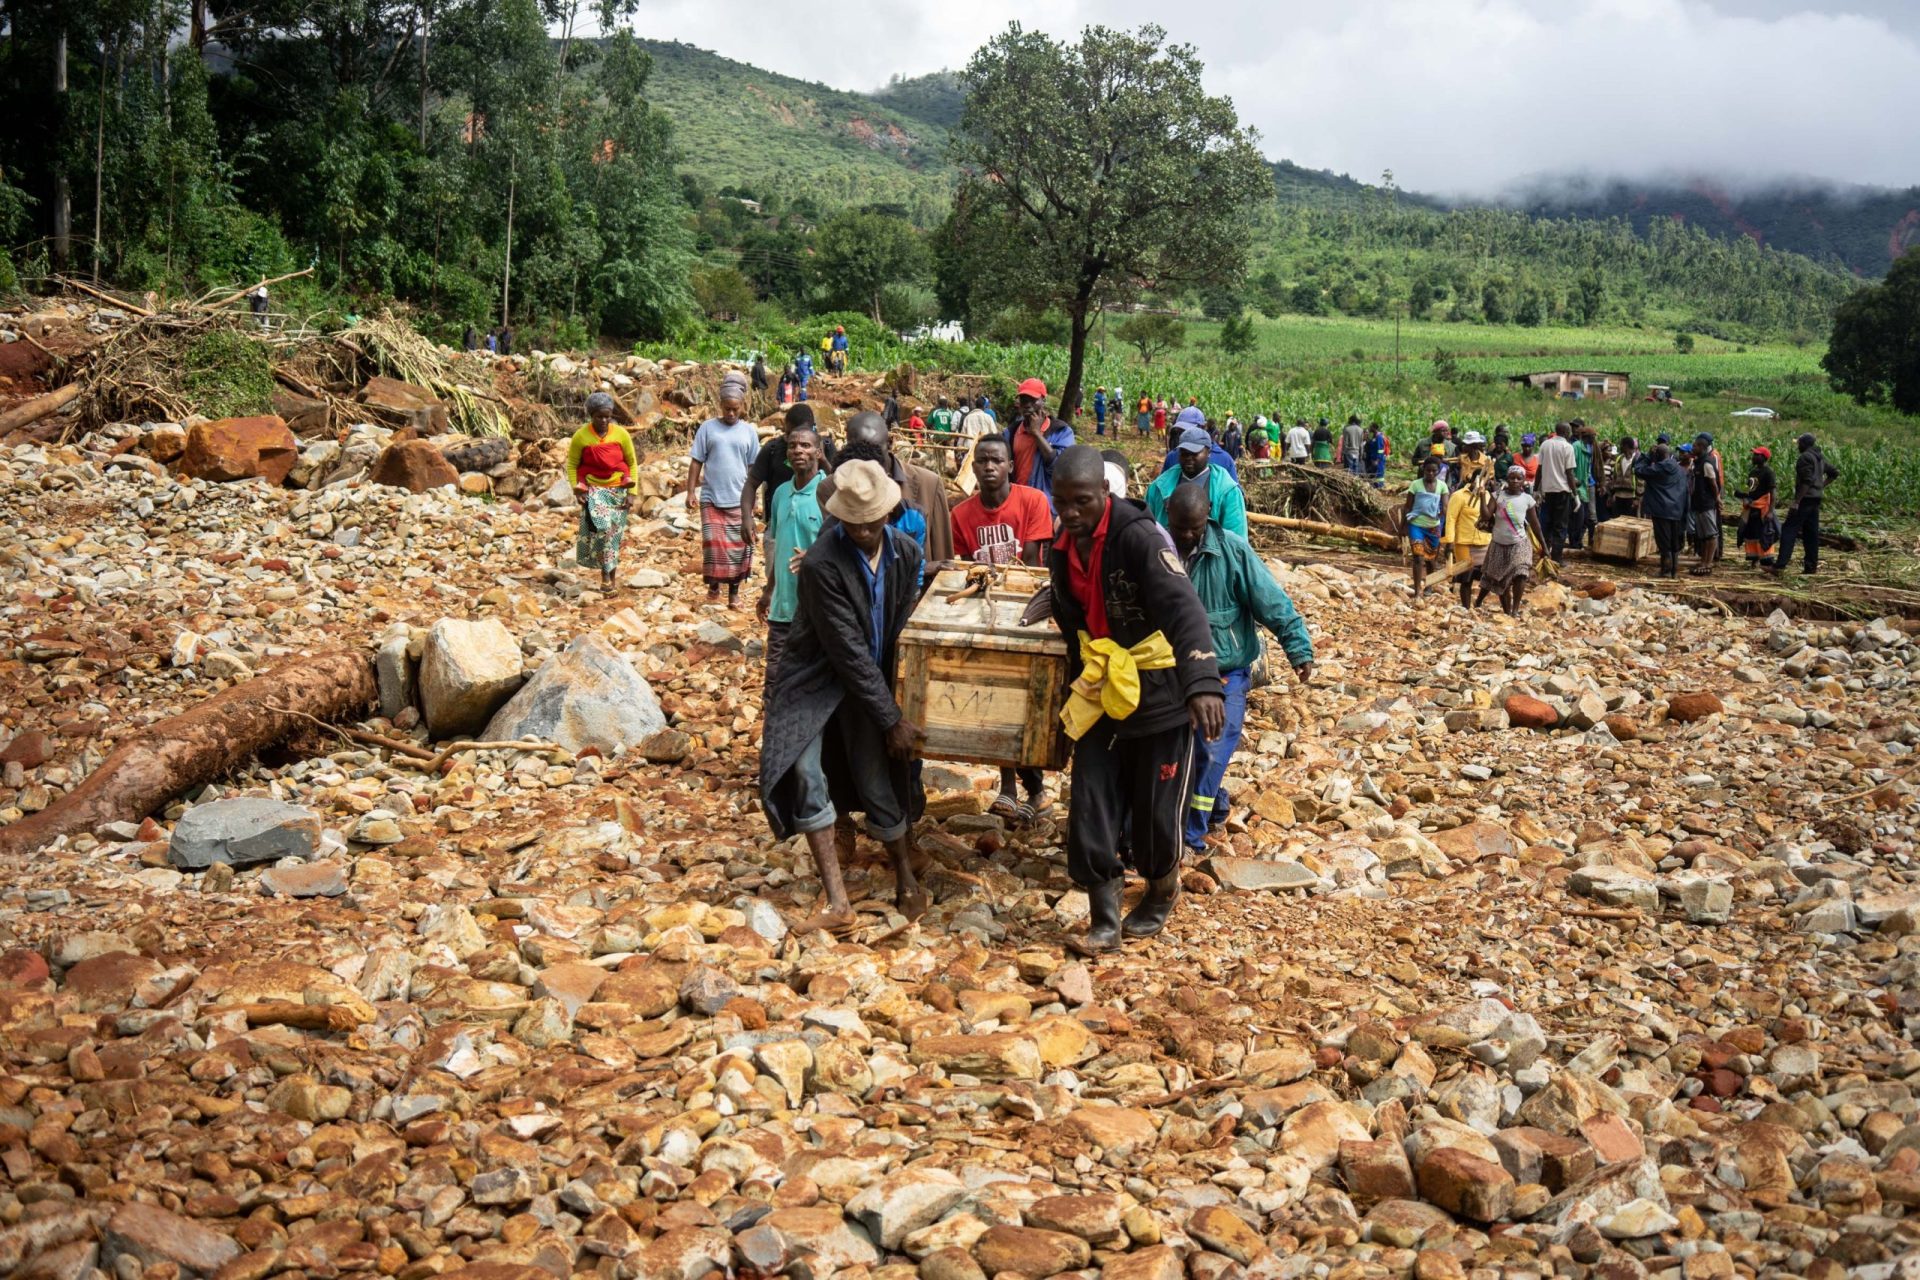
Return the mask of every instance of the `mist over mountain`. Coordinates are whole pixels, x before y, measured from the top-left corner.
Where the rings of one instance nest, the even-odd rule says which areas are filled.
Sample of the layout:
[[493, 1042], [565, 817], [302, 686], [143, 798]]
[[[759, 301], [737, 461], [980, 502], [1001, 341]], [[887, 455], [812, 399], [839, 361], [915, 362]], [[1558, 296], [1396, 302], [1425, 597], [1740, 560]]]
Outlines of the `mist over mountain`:
[[1721, 237], [1746, 236], [1768, 247], [1798, 253], [1870, 278], [1883, 276], [1895, 258], [1920, 241], [1920, 185], [1901, 189], [1832, 184], [1801, 178], [1741, 179], [1671, 176], [1636, 179], [1580, 174], [1541, 176], [1496, 200], [1476, 202], [1520, 209], [1535, 216], [1627, 219], [1642, 234], [1657, 219], [1677, 220]]

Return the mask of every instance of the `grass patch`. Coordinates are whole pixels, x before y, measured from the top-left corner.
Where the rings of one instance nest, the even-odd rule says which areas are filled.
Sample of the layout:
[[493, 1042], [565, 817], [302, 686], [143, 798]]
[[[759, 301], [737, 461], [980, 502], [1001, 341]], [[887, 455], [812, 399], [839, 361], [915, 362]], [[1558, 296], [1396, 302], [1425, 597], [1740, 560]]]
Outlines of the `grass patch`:
[[270, 412], [273, 383], [272, 371], [266, 347], [236, 330], [217, 329], [196, 339], [184, 353], [181, 387], [196, 412], [213, 419], [248, 416]]

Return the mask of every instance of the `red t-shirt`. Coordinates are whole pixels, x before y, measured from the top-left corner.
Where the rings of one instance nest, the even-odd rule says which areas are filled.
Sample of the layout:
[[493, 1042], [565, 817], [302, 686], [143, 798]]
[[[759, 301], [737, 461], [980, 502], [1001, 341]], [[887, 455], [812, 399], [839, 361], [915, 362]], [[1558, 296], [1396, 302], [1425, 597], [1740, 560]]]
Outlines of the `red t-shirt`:
[[1104, 545], [1108, 535], [1113, 500], [1109, 496], [1101, 518], [1093, 532], [1089, 558], [1082, 563], [1072, 534], [1063, 528], [1054, 545], [1066, 552], [1070, 591], [1083, 608], [1086, 618], [1088, 635], [1095, 639], [1106, 638], [1109, 634], [1102, 581]]
[[997, 508], [988, 508], [979, 494], [967, 499], [952, 511], [950, 519], [955, 555], [986, 564], [1004, 565], [1020, 562], [1024, 545], [1029, 542], [1046, 543], [1053, 535], [1052, 513], [1046, 498], [1037, 489], [1014, 483], [1005, 502]]
[[1037, 446], [1032, 434], [1022, 426], [1015, 429], [1013, 443], [1013, 478], [1016, 485], [1029, 485], [1037, 459]]

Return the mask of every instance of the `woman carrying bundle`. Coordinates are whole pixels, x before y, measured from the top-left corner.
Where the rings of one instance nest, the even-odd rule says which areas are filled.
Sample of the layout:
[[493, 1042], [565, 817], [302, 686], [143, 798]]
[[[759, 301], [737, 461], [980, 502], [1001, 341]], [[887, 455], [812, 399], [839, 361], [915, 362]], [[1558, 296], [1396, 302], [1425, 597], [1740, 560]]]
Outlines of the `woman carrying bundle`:
[[581, 509], [576, 542], [577, 564], [599, 568], [602, 590], [612, 591], [633, 493], [638, 483], [637, 462], [631, 437], [624, 428], [614, 423], [615, 403], [609, 393], [596, 392], [587, 399], [588, 424], [577, 430], [570, 442], [565, 467], [567, 480]]

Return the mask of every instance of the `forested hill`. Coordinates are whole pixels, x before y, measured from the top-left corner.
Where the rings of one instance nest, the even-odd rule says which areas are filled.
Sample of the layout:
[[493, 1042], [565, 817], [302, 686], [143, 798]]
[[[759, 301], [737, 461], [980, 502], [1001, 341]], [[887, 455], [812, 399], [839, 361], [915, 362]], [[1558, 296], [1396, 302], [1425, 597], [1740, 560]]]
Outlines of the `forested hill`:
[[1639, 232], [1659, 220], [1676, 220], [1722, 238], [1744, 236], [1775, 249], [1801, 254], [1865, 277], [1883, 277], [1896, 256], [1920, 242], [1920, 185], [1899, 190], [1790, 183], [1738, 191], [1704, 180], [1674, 184], [1652, 184], [1570, 178], [1516, 196], [1515, 206], [1537, 216], [1628, 219]]
[[857, 205], [896, 206], [918, 225], [929, 228], [945, 217], [955, 174], [943, 155], [947, 134], [943, 126], [864, 95], [783, 76], [681, 43], [642, 40], [655, 62], [647, 90], [650, 101], [672, 121], [682, 171], [696, 175], [716, 189], [736, 188], [789, 204], [804, 197], [821, 209]]
[[[1364, 315], [1407, 314], [1485, 323], [1645, 323], [1739, 337], [1767, 334], [1810, 340], [1824, 331], [1833, 306], [1853, 288], [1838, 258], [1797, 257], [1774, 240], [1710, 226], [1701, 218], [1594, 216], [1463, 206], [1280, 160], [1272, 162], [1277, 199], [1259, 233], [1254, 278], [1239, 299], [1270, 313], [1293, 310]], [[842, 206], [895, 206], [924, 229], [941, 222], [956, 178], [942, 149], [965, 104], [958, 72], [894, 80], [869, 96], [784, 77], [678, 43], [648, 43], [656, 60], [648, 94], [674, 124], [680, 167], [709, 192], [747, 195], [775, 209], [824, 214]], [[719, 220], [702, 220], [702, 251], [731, 250], [758, 288], [773, 288], [771, 261], [800, 254], [802, 245], [767, 242], [765, 233], [735, 243]]]

